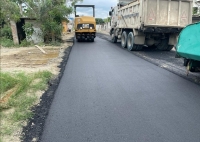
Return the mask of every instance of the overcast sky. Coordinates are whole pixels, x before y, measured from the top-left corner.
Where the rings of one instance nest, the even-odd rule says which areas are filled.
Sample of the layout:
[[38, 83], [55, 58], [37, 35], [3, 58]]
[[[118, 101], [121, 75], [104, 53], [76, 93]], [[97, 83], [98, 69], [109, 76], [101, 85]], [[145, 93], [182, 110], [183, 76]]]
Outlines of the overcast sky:
[[[76, 4], [87, 5], [95, 5], [95, 17], [98, 18], [107, 18], [108, 16], [108, 14], [111, 8], [112, 7], [116, 5], [118, 0], [83, 0], [83, 2], [80, 2]], [[77, 8], [77, 13], [78, 11], [77, 15], [93, 16], [92, 15], [92, 8]], [[81, 12], [78, 12], [79, 11]]]

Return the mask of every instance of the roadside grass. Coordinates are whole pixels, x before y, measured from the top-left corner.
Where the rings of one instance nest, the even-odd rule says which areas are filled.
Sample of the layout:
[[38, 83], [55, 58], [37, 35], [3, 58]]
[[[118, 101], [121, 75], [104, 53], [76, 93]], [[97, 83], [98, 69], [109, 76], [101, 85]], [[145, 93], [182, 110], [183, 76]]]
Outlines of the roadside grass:
[[0, 37], [0, 45], [4, 47], [11, 48], [16, 47], [14, 48], [25, 47], [33, 46], [33, 44], [25, 39], [26, 40], [20, 41], [22, 42], [18, 45], [15, 45], [13, 41], [13, 40], [10, 39], [5, 37]]
[[3, 37], [1, 37], [0, 42], [0, 44], [4, 47], [13, 47], [14, 45], [14, 44], [13, 40]]
[[[26, 40], [20, 41], [22, 42], [18, 45], [15, 45], [13, 41], [13, 40], [3, 37], [1, 38], [0, 36], [0, 45], [7, 48], [13, 48], [26, 47], [30, 47], [34, 46], [34, 44]], [[38, 43], [39, 46], [45, 46], [43, 45], [50, 46], [61, 46], [61, 42], [59, 41], [55, 41], [57, 42], [43, 43]]]
[[52, 75], [49, 71], [41, 71], [43, 72], [39, 72], [32, 74], [27, 74], [22, 72], [13, 74], [0, 72], [0, 78], [1, 82], [0, 87], [1, 92], [0, 93], [1, 97], [0, 104], [0, 117], [1, 121], [0, 132], [1, 137], [0, 142], [4, 140], [2, 138], [11, 136], [22, 127], [27, 119], [32, 117], [33, 116], [33, 112], [31, 112], [30, 108], [38, 102], [39, 98], [38, 94], [37, 96], [37, 91], [45, 90], [47, 87], [47, 82], [51, 79]]

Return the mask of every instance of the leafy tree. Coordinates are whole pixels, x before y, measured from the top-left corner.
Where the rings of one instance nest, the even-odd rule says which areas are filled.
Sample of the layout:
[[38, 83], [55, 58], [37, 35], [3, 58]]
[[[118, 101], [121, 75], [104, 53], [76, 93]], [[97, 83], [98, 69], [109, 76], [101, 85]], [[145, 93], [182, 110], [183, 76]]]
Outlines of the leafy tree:
[[193, 7], [193, 15], [194, 15], [198, 13], [198, 7]]
[[107, 23], [111, 21], [111, 18], [109, 17], [103, 20], [105, 21], [103, 22]]
[[1, 24], [4, 20], [4, 22], [9, 22], [11, 20], [18, 21], [20, 19], [21, 15], [19, 11], [20, 11], [18, 5], [14, 2], [10, 0], [0, 0], [0, 20]]
[[[33, 0], [0, 0], [0, 21], [1, 19], [0, 24], [1, 23], [6, 20], [8, 21], [12, 20], [17, 21], [21, 18], [19, 17], [24, 17], [34, 18], [40, 23], [43, 34], [43, 37], [47, 40], [45, 41], [52, 40], [53, 42], [57, 39], [60, 38], [62, 30], [62, 23], [61, 25], [62, 20], [66, 19], [66, 17], [73, 12], [73, 6], [79, 1], [83, 1], [81, 0], [70, 0], [71, 4], [70, 6], [66, 6], [66, 0], [37, 0], [37, 3]], [[22, 10], [22, 5], [26, 5], [23, 11]]]
[[62, 30], [62, 23], [61, 25], [62, 20], [66, 19], [67, 16], [72, 13], [72, 9], [73, 10], [71, 6], [70, 7], [66, 7], [65, 2], [65, 0], [41, 0], [36, 3], [34, 1], [30, 0], [26, 2], [26, 6], [27, 6], [25, 14], [29, 17], [32, 17], [37, 19], [37, 20], [41, 25], [41, 27], [45, 41], [49, 41], [50, 40], [54, 42], [58, 39], [60, 38]]
[[96, 22], [96, 24], [104, 24], [105, 23], [103, 19], [101, 18], [95, 18]]

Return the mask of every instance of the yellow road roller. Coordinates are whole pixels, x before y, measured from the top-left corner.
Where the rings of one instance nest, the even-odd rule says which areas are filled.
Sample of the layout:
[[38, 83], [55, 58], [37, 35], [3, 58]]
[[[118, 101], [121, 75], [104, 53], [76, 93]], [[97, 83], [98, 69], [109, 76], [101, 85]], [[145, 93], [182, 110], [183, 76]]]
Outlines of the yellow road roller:
[[[75, 24], [74, 22], [75, 31], [75, 35], [78, 42], [81, 41], [89, 41], [94, 42], [94, 38], [96, 37], [96, 29], [95, 12], [95, 6], [93, 5], [75, 5]], [[76, 7], [92, 7], [93, 9], [93, 17], [91, 16], [80, 16], [76, 14], [77, 13], [76, 9], [78, 8]]]

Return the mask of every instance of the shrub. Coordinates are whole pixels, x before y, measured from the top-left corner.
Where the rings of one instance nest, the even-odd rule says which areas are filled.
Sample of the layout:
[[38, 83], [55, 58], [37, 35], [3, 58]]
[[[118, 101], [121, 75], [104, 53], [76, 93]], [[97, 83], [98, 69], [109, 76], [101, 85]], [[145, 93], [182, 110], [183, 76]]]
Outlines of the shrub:
[[14, 46], [14, 44], [12, 40], [4, 37], [2, 37], [0, 41], [0, 44], [4, 47], [10, 47]]
[[11, 40], [13, 39], [12, 36], [12, 32], [10, 26], [7, 25], [5, 26], [1, 29], [0, 36], [3, 37], [4, 37]]
[[29, 42], [25, 39], [21, 41], [20, 46], [22, 47], [26, 47], [31, 45], [31, 42]]

